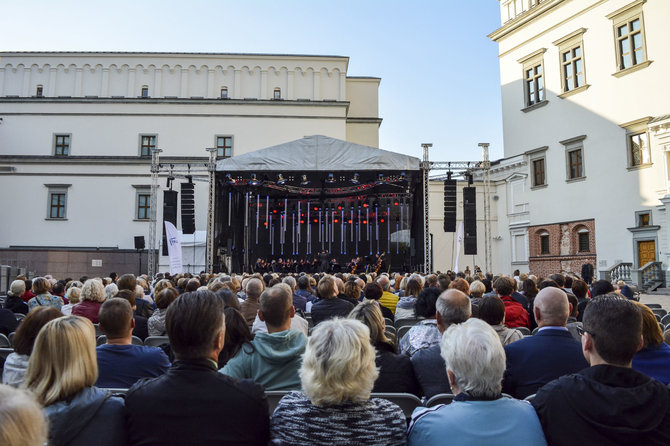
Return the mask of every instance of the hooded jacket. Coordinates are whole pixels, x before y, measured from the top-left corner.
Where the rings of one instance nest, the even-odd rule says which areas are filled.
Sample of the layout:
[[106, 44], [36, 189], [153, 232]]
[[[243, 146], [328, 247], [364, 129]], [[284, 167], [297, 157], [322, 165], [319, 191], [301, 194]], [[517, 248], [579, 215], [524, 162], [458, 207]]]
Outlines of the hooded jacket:
[[595, 444], [600, 445], [670, 445], [670, 390], [661, 383], [629, 368], [606, 365], [598, 365], [583, 370], [578, 373], [562, 377], [542, 387], [537, 393], [532, 403], [538, 415], [548, 443], [553, 445]]
[[126, 445], [126, 432], [123, 408], [124, 404], [122, 399], [117, 397], [111, 397], [109, 392], [95, 387], [89, 387], [80, 391], [68, 400], [60, 401], [44, 408], [44, 412], [48, 419], [49, 429], [49, 446], [73, 446], [86, 445], [109, 446]]
[[258, 332], [252, 342], [242, 347], [236, 356], [231, 359], [220, 371], [223, 374], [238, 379], [251, 379], [265, 387], [266, 390], [293, 390], [302, 388], [298, 372], [306, 345], [307, 339], [302, 332], [291, 330], [286, 330], [270, 334]]

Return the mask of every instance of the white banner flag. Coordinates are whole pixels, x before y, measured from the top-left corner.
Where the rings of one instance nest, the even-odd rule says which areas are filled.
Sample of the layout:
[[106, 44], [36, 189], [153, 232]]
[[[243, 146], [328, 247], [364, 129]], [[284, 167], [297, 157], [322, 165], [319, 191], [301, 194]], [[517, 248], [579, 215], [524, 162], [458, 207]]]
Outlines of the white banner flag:
[[171, 275], [181, 273], [183, 272], [181, 243], [180, 239], [180, 235], [176, 227], [171, 223], [165, 220], [166, 235], [169, 258], [169, 269]]
[[455, 263], [454, 268], [454, 272], [459, 272], [459, 258], [464, 235], [463, 232], [464, 232], [464, 228], [463, 221], [461, 221], [459, 225], [457, 234], [456, 251]]

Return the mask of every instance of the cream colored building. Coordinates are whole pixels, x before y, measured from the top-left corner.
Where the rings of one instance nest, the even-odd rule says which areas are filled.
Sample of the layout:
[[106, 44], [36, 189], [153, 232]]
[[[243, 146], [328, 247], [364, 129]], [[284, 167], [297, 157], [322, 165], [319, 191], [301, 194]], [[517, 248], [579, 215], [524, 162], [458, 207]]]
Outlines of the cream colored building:
[[670, 265], [670, 167], [670, 91], [665, 87], [670, 71], [670, 1], [659, 0], [500, 0], [502, 26], [488, 36], [499, 45], [503, 116], [505, 164], [515, 165], [507, 174], [496, 168], [491, 173], [506, 183], [507, 206], [498, 209], [500, 259], [503, 265], [544, 274], [558, 270], [578, 272], [585, 261], [594, 261], [602, 277], [628, 277], [639, 283], [661, 282]]
[[[208, 160], [207, 148], [218, 148], [219, 157], [228, 157], [317, 134], [377, 147], [380, 122], [378, 107], [379, 77], [347, 77], [348, 57], [286, 55], [69, 52], [1, 52], [0, 57], [0, 191], [0, 206], [6, 211], [0, 236], [0, 263], [18, 262], [34, 271], [73, 275], [104, 274], [138, 264], [133, 236], [143, 236], [149, 241], [148, 197], [150, 193], [150, 152], [153, 147], [162, 149], [162, 163], [201, 163]], [[196, 182], [196, 231], [207, 229], [207, 182]], [[162, 209], [162, 195], [159, 191], [158, 209]], [[166, 185], [164, 177], [159, 184], [162, 191]]]

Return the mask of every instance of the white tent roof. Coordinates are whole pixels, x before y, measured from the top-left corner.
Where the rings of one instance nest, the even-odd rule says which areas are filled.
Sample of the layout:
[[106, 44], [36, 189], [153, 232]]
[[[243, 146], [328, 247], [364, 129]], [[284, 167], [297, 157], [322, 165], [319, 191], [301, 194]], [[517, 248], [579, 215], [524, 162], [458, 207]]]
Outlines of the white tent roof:
[[418, 158], [320, 135], [312, 135], [293, 141], [273, 146], [230, 158], [219, 160], [216, 167], [217, 171], [351, 171], [376, 170], [418, 170], [421, 162]]

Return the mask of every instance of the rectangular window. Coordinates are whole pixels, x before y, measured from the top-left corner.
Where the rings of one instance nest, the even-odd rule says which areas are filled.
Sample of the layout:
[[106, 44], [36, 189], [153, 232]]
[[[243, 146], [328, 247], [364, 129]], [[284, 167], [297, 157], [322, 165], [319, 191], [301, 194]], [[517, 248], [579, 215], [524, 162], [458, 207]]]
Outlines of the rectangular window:
[[562, 65], [563, 87], [563, 91], [569, 91], [584, 85], [584, 77], [582, 55], [582, 50], [581, 45], [562, 52]]
[[582, 151], [582, 147], [577, 149], [567, 151], [568, 161], [568, 179], [574, 179], [583, 177], [583, 170]]
[[549, 246], [549, 234], [545, 234], [540, 236], [540, 253], [543, 254], [548, 254], [550, 253]]
[[645, 1], [637, 0], [608, 15], [607, 18], [612, 20], [614, 32], [616, 60], [617, 73], [613, 75], [618, 77], [649, 65], [651, 62], [648, 57], [645, 40], [644, 19], [642, 9]]
[[144, 192], [138, 192], [137, 197], [137, 206], [136, 219], [141, 220], [149, 220], [151, 217], [150, 212], [151, 194]]
[[589, 242], [589, 233], [587, 232], [581, 232], [579, 233], [578, 234], [578, 248], [579, 252], [588, 252], [590, 251]]
[[46, 218], [48, 219], [63, 220], [67, 218], [67, 196], [68, 188], [72, 185], [68, 184], [45, 184], [48, 190], [47, 195], [47, 213]]
[[221, 99], [228, 99], [228, 91], [227, 87], [222, 87], [220, 93], [221, 91], [221, 96], [220, 94]]
[[143, 86], [141, 89], [141, 97], [144, 98], [148, 98], [149, 96], [149, 90], [148, 86]]
[[543, 67], [541, 63], [525, 69], [525, 84], [526, 106], [534, 105], [544, 100], [545, 96], [543, 76]]
[[277, 100], [281, 99], [281, 89], [279, 88], [275, 88], [274, 90], [273, 99]]
[[533, 173], [533, 186], [540, 186], [545, 185], [545, 158], [541, 158], [532, 161]]
[[156, 135], [140, 135], [140, 157], [152, 157], [152, 150], [156, 148]]
[[650, 214], [648, 213], [639, 213], [638, 216], [638, 227], [646, 227], [650, 225]]
[[631, 167], [646, 165], [651, 163], [647, 132], [634, 134], [629, 136], [630, 162]]
[[41, 85], [37, 85], [36, 90], [36, 97], [43, 97], [43, 86]]
[[232, 157], [233, 144], [233, 140], [232, 136], [217, 136], [216, 138], [217, 158], [228, 158]]
[[54, 156], [69, 156], [70, 140], [70, 135], [64, 134], [57, 134], [54, 138]]

